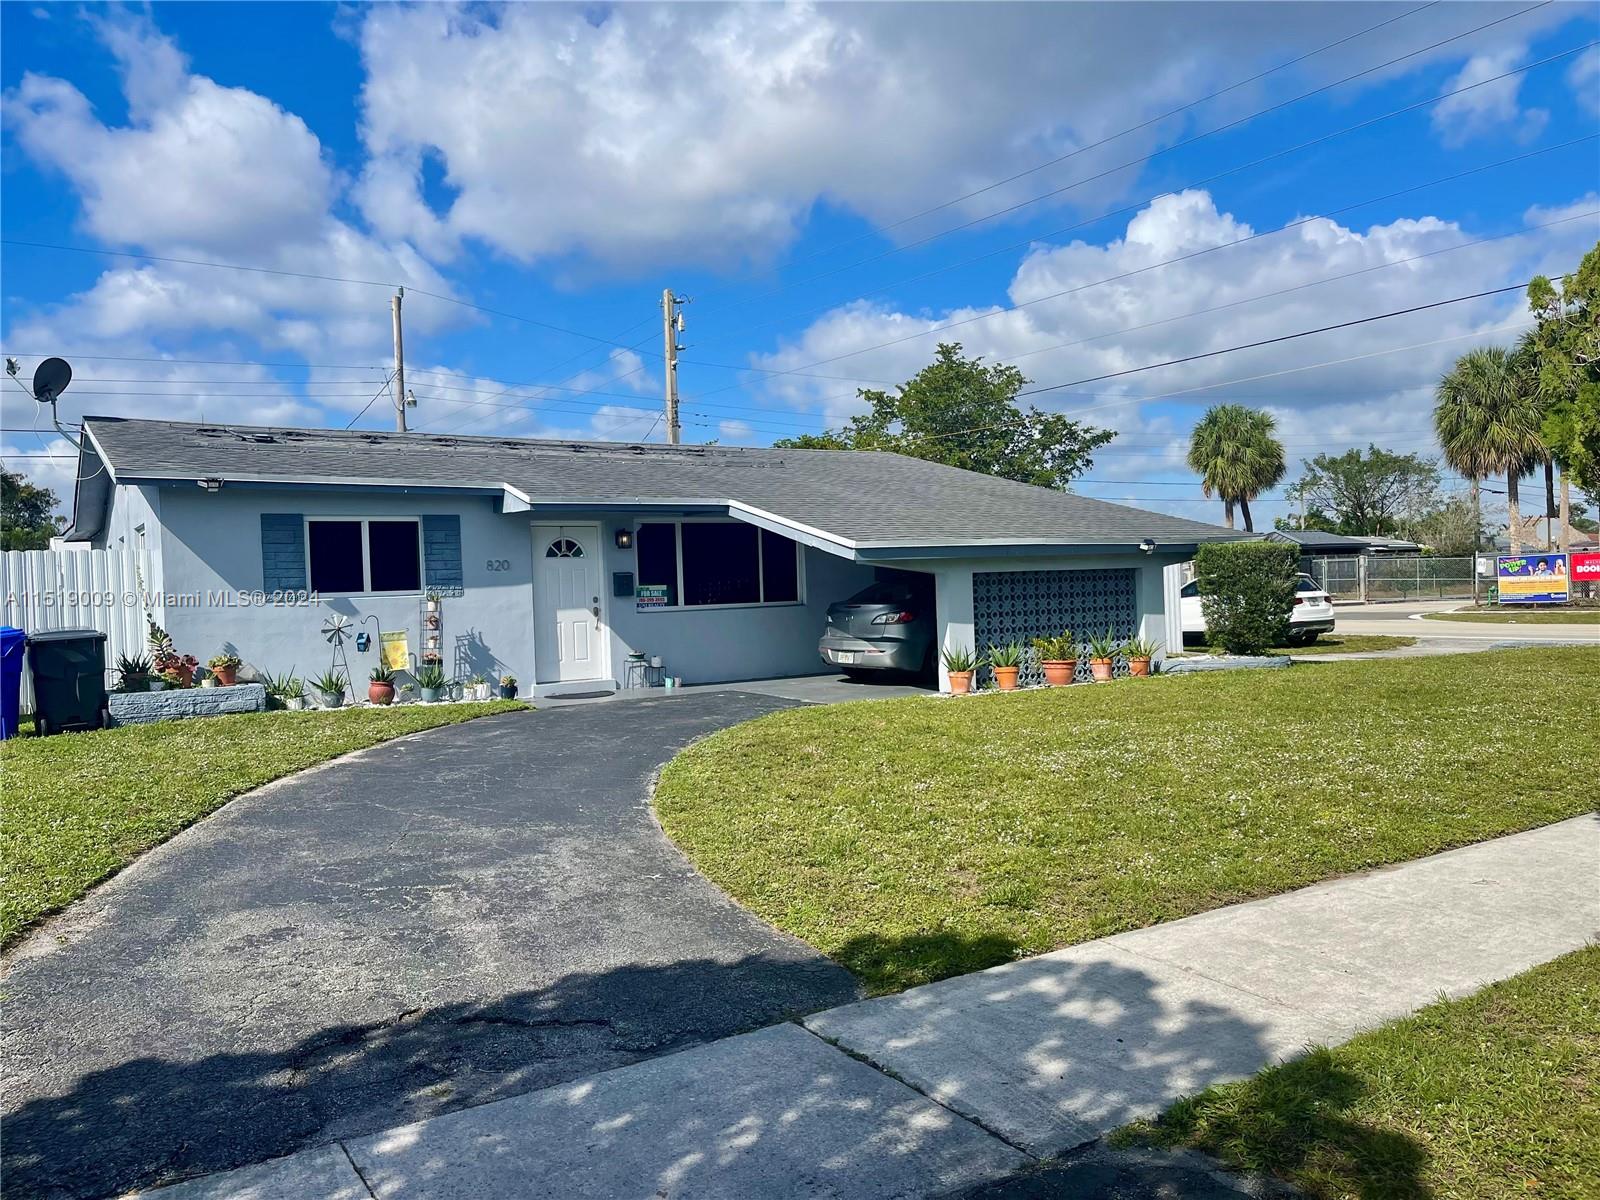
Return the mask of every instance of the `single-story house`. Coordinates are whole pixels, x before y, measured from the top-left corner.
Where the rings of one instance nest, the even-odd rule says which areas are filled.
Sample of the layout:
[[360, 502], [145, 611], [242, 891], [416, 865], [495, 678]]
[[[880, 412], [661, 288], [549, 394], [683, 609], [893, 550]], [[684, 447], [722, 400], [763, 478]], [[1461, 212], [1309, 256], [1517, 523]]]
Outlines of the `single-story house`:
[[[920, 572], [931, 584], [939, 643], [977, 648], [1070, 628], [1082, 638], [1108, 629], [1176, 645], [1178, 570], [1203, 541], [1241, 536], [1210, 525], [1000, 479], [890, 453], [563, 441], [259, 427], [86, 417], [68, 543], [149, 550], [151, 609], [181, 650], [202, 660], [227, 649], [255, 670], [315, 675], [332, 661], [322, 626], [337, 613], [369, 638], [349, 659], [357, 688], [378, 656], [381, 634], [402, 637], [412, 662], [435, 657], [452, 677], [515, 675], [525, 695], [628, 686], [630, 654], [660, 656], [663, 672], [691, 684], [822, 673], [818, 650], [827, 608], [889, 572]], [[443, 596], [441, 619], [431, 626], [424, 599], [430, 590]]]
[[1418, 543], [1402, 539], [1374, 536], [1350, 536], [1316, 530], [1273, 530], [1265, 535], [1266, 540], [1294, 544], [1300, 548], [1302, 559], [1377, 554], [1417, 554], [1422, 549]]

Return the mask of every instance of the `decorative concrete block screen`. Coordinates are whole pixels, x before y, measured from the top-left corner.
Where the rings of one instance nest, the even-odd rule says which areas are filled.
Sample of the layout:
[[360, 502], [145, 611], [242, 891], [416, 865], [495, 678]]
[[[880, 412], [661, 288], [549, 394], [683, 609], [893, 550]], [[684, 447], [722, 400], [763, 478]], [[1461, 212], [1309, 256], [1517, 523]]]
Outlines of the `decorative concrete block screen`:
[[[973, 574], [975, 649], [1018, 642], [1026, 646], [1034, 636], [1053, 635], [1069, 629], [1081, 647], [1075, 678], [1080, 681], [1091, 678], [1084, 642], [1110, 628], [1123, 641], [1136, 635], [1138, 623], [1135, 569], [1104, 569], [977, 572]], [[1043, 675], [1035, 654], [1029, 646], [1018, 681], [1024, 685], [1043, 684]], [[1126, 673], [1126, 664], [1119, 658], [1116, 672]], [[992, 674], [985, 668], [983, 680], [989, 683]]]

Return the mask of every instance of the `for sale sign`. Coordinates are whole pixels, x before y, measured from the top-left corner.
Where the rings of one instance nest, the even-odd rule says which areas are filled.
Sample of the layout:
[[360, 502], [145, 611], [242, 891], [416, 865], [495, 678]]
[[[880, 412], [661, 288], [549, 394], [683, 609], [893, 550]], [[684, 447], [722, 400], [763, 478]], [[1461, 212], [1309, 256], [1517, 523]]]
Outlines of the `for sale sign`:
[[1497, 557], [1498, 600], [1502, 604], [1565, 603], [1569, 600], [1567, 555], [1557, 553], [1502, 556]]

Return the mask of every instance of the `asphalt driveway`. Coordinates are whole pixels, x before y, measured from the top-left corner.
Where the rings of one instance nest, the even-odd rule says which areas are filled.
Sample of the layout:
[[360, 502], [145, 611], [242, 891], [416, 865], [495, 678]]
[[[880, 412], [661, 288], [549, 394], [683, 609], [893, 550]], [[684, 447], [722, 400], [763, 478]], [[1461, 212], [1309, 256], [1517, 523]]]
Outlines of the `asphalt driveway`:
[[5, 985], [3, 1143], [6, 1196], [96, 1197], [181, 1176], [209, 1172], [607, 1069], [850, 1000], [857, 992], [849, 974], [744, 912], [696, 874], [657, 829], [644, 798], [652, 771], [694, 737], [794, 703], [779, 697], [724, 691], [497, 717], [417, 735], [272, 785], [234, 802], [104, 886], [13, 955]]

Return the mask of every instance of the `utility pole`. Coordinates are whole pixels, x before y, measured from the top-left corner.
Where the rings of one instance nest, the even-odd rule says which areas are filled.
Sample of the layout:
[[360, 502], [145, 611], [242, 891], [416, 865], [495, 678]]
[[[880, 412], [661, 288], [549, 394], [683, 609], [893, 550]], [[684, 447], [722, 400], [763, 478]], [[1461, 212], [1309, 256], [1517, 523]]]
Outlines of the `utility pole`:
[[686, 298], [679, 298], [668, 288], [663, 291], [662, 301], [665, 373], [665, 411], [668, 444], [677, 445], [680, 441], [681, 428], [679, 419], [678, 366], [677, 354], [683, 347], [678, 344], [678, 335], [685, 328], [681, 307], [690, 301]]
[[404, 351], [402, 317], [403, 288], [398, 288], [392, 300], [393, 335], [395, 364], [394, 373], [394, 397], [396, 430], [403, 433], [407, 431], [405, 414], [406, 396], [404, 369]]

